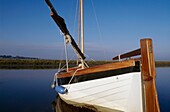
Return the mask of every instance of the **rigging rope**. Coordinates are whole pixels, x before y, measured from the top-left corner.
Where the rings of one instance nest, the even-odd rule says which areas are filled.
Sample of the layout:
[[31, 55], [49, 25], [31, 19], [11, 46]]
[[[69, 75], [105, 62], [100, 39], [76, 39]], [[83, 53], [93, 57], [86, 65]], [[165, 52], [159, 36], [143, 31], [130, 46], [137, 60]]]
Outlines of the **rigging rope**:
[[[93, 0], [91, 0], [92, 5], [94, 14], [95, 16], [97, 26], [98, 32], [99, 30], [99, 35], [101, 44], [103, 44], [103, 40], [102, 35], [100, 28], [100, 27], [97, 16], [93, 2]], [[106, 60], [108, 60], [106, 54], [106, 49], [105, 51], [104, 47], [102, 47], [103, 49], [103, 53]]]
[[95, 60], [91, 57], [84, 53], [84, 55], [88, 58], [93, 61], [97, 61]]
[[[68, 61], [68, 63], [75, 57], [75, 53]], [[61, 71], [63, 69], [65, 69], [63, 68], [67, 65], [66, 64], [64, 65], [63, 66], [59, 71]]]
[[73, 34], [73, 38], [75, 36], [76, 26], [76, 22], [77, 18], [76, 20], [78, 14], [76, 13], [78, 13], [77, 9], [78, 11], [78, 0], [77, 0], [76, 5], [76, 7], [74, 19], [74, 23]]
[[72, 81], [74, 77], [77, 72], [78, 71], [82, 69], [82, 68], [78, 69], [73, 73], [73, 74], [68, 84], [67, 85], [66, 89], [69, 90], [71, 84], [70, 84]]

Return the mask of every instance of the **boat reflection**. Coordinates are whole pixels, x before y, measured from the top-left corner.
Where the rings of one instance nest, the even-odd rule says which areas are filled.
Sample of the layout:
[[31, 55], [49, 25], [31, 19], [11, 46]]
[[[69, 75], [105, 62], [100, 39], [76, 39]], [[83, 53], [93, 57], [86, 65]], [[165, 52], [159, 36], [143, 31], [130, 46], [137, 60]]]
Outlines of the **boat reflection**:
[[66, 103], [58, 96], [57, 96], [55, 101], [52, 102], [52, 107], [54, 112], [98, 112], [96, 111], [88, 108], [82, 107], [77, 107]]

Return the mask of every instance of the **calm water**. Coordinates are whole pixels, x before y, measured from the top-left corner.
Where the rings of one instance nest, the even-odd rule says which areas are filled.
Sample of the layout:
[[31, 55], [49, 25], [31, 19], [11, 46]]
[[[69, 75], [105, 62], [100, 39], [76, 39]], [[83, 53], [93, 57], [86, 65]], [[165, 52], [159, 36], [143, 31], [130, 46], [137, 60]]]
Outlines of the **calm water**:
[[[56, 95], [55, 91], [50, 88], [52, 80], [53, 80], [53, 74], [58, 70], [0, 70], [0, 112], [54, 112], [56, 107], [62, 107], [66, 105], [62, 103], [58, 104], [60, 100], [57, 100], [57, 105], [56, 102]], [[170, 104], [169, 106], [170, 98], [170, 68], [157, 68], [157, 89], [158, 93], [161, 112], [170, 112]], [[84, 110], [85, 112], [88, 110]]]
[[52, 108], [51, 103], [55, 98], [56, 95], [54, 91], [50, 88], [51, 84], [51, 82], [53, 79], [53, 74], [57, 71], [55, 70], [0, 70], [0, 112], [53, 112]]
[[156, 79], [157, 83], [156, 81], [157, 85], [157, 89], [159, 101], [161, 112], [170, 112], [170, 68], [157, 68], [157, 81]]

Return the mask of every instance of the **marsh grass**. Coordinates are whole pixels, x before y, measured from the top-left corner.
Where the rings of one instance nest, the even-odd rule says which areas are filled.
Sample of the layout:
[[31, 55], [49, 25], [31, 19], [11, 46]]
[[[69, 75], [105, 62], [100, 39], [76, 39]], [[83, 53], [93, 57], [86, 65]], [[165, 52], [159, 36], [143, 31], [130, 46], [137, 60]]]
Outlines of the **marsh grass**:
[[156, 61], [155, 65], [157, 66], [155, 67], [170, 67], [170, 61]]
[[[61, 63], [61, 67], [65, 65], [65, 60], [52, 60], [36, 59], [0, 59], [0, 69], [55, 69], [59, 68], [59, 64]], [[90, 66], [92, 66], [104, 64], [112, 62], [113, 61], [86, 61], [86, 63]], [[170, 67], [170, 61], [157, 61], [155, 62], [156, 66], [157, 67]], [[76, 66], [77, 62], [76, 60], [72, 60], [70, 61], [69, 62], [69, 67], [71, 67]]]
[[[33, 59], [0, 59], [0, 69], [55, 69], [59, 68], [59, 64], [61, 67], [65, 65], [65, 60], [52, 60], [36, 59], [37, 60]], [[86, 61], [89, 66], [91, 66], [103, 64], [111, 62], [112, 61]], [[69, 67], [71, 67], [76, 66], [77, 62], [76, 60], [72, 60], [70, 61], [69, 62]], [[61, 62], [61, 66], [60, 64]]]

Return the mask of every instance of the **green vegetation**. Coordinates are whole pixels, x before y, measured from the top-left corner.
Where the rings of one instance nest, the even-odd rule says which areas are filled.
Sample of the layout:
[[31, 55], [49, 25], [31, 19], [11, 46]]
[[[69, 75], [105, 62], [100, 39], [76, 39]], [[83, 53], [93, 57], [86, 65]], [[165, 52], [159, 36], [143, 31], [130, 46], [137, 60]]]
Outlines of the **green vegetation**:
[[[0, 59], [0, 69], [57, 69], [59, 66], [59, 64], [62, 68], [65, 64], [65, 60], [52, 60], [36, 59]], [[87, 64], [91, 66], [107, 63], [109, 63], [109, 61], [87, 61]], [[77, 61], [75, 60], [71, 60], [73, 61], [69, 61], [69, 67], [76, 66]], [[61, 66], [60, 64], [61, 62]]]
[[[52, 60], [36, 59], [0, 59], [0, 69], [57, 69], [59, 66], [61, 62], [61, 66], [62, 68], [65, 64], [65, 60]], [[111, 61], [86, 61], [86, 63], [90, 66], [98, 65], [113, 62]], [[170, 61], [156, 61], [156, 67], [170, 67]], [[75, 60], [71, 60], [73, 61], [69, 61], [69, 67], [77, 66], [76, 65], [77, 61]]]
[[156, 67], [170, 67], [170, 61], [156, 61], [155, 65], [156, 63]]
[[40, 59], [38, 58], [30, 57], [18, 56], [6, 55], [0, 55], [0, 59]]

